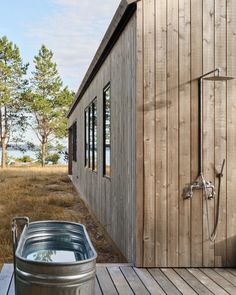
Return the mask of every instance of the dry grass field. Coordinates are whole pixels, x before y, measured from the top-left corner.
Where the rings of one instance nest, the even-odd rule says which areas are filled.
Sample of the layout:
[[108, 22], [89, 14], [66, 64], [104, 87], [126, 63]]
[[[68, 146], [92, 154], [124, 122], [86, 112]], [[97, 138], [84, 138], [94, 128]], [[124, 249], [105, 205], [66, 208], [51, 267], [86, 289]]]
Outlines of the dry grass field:
[[42, 220], [64, 220], [77, 222], [85, 224], [91, 238], [92, 242], [95, 247], [98, 254], [98, 262], [124, 262], [124, 259], [104, 231], [93, 215], [89, 211], [85, 204], [78, 195], [73, 186], [70, 180], [67, 176], [67, 167], [61, 167], [29, 168], [25, 167], [23, 168], [11, 168], [4, 170], [0, 170], [0, 270], [2, 262], [12, 262], [11, 219], [15, 216], [28, 216], [31, 221]]

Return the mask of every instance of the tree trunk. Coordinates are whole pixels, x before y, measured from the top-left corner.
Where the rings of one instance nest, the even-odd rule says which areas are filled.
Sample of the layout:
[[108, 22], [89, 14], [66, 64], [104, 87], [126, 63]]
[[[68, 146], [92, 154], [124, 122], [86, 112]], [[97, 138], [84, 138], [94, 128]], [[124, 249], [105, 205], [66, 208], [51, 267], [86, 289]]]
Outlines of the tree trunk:
[[1, 168], [6, 168], [6, 145], [5, 138], [2, 138], [1, 141], [2, 154], [1, 159]]
[[46, 143], [47, 142], [43, 141], [41, 147], [41, 161], [42, 167], [45, 167], [45, 163], [46, 153]]

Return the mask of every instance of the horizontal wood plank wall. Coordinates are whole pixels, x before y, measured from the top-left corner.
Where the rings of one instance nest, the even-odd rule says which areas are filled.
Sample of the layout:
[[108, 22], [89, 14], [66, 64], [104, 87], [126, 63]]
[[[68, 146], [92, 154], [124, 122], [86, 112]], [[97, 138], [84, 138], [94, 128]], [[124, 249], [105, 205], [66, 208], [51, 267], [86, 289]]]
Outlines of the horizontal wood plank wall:
[[[220, 221], [216, 243], [209, 242], [207, 215], [204, 198], [201, 191], [194, 191], [193, 200], [183, 200], [186, 187], [198, 177], [198, 78], [204, 73], [221, 66], [222, 73], [236, 77], [236, 1], [232, 0], [142, 0], [137, 13], [137, 24], [143, 24], [142, 37], [138, 37], [138, 48], [143, 48], [142, 56], [138, 50], [137, 68], [143, 68], [144, 81], [142, 85], [137, 85], [139, 95], [143, 95], [144, 121], [143, 152], [144, 160], [139, 153], [137, 167], [144, 166], [143, 210], [143, 223], [137, 231], [143, 231], [142, 240], [138, 241], [138, 262], [143, 261], [143, 266], [184, 267], [219, 266], [236, 266], [236, 185], [236, 115], [236, 80], [227, 82], [204, 82], [204, 129], [203, 166], [206, 179], [213, 182], [218, 189], [218, 179], [215, 174], [220, 170], [223, 159], [227, 160], [221, 191]], [[213, 229], [216, 211], [217, 200], [210, 200], [209, 206], [210, 229]], [[142, 75], [139, 71], [139, 80]]]
[[[135, 61], [136, 55], [136, 16], [134, 15], [131, 19], [119, 38], [114, 47], [89, 87], [73, 113], [69, 119], [69, 125], [77, 119], [78, 133], [78, 158], [77, 163], [73, 161], [73, 181], [82, 196], [87, 202], [120, 250], [130, 262], [134, 262], [134, 252], [135, 244], [134, 240], [135, 198], [135, 102], [136, 92], [135, 81], [136, 65]], [[90, 171], [84, 167], [84, 110], [96, 96], [98, 103], [98, 173]], [[102, 149], [103, 143], [103, 89], [109, 82], [111, 83], [111, 179], [103, 177], [103, 153]]]

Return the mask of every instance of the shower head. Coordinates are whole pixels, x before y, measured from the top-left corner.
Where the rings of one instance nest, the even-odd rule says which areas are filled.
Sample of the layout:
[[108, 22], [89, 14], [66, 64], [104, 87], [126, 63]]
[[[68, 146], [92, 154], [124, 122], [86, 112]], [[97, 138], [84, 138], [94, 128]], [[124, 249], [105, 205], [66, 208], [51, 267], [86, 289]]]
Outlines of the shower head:
[[204, 78], [204, 80], [211, 81], [223, 81], [221, 82], [226, 81], [233, 80], [234, 78], [235, 77], [220, 76], [210, 76], [212, 77], [208, 77]]
[[[221, 68], [217, 68], [213, 70], [204, 74], [197, 79], [200, 81], [201, 84], [201, 80], [214, 81], [228, 81], [234, 79], [234, 77], [222, 76], [220, 75], [221, 71]], [[217, 71], [217, 75], [211, 76], [209, 77], [210, 74], [216, 73]]]

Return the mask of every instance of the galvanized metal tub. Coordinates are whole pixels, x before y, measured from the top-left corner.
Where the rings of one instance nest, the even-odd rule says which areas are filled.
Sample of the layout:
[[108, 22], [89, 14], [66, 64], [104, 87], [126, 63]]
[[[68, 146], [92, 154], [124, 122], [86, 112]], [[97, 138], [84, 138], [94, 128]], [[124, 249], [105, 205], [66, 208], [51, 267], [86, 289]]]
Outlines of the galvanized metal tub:
[[[48, 294], [53, 295], [85, 295], [94, 294], [95, 290], [95, 283], [96, 261], [97, 254], [93, 247], [86, 230], [84, 226], [76, 223], [60, 221], [44, 221], [29, 223], [25, 226], [21, 236], [15, 248], [15, 273], [16, 295], [44, 295]], [[16, 232], [15, 239], [17, 242]]]

